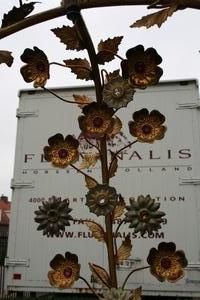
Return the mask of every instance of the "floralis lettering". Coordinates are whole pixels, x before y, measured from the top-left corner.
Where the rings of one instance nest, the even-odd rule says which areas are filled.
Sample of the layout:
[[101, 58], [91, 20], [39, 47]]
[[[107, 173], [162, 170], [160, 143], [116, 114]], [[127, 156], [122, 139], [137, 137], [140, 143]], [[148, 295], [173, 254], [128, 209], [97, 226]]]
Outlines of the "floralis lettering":
[[[128, 160], [141, 161], [146, 160], [155, 161], [164, 159], [171, 160], [178, 159], [183, 160], [190, 159], [192, 156], [191, 149], [189, 148], [183, 148], [178, 150], [168, 149], [166, 151], [162, 152], [162, 154], [157, 151], [151, 149], [143, 152], [138, 150], [136, 150], [124, 151], [117, 156], [119, 160]], [[28, 164], [37, 162], [38, 163], [48, 163], [45, 159], [43, 154], [39, 155], [32, 153], [27, 153], [25, 154], [24, 155], [24, 163]], [[81, 156], [83, 157], [86, 152], [81, 152]]]

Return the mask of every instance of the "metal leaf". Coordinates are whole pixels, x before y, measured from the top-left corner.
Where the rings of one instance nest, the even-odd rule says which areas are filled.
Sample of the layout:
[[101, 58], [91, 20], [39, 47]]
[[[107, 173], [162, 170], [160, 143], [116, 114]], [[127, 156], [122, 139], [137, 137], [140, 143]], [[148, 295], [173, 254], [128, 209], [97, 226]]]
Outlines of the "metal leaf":
[[120, 71], [119, 69], [115, 70], [114, 71], [107, 74], [106, 75], [106, 80], [109, 81], [117, 77], [119, 77]]
[[0, 50], [0, 64], [3, 63], [4, 63], [8, 66], [11, 67], [12, 64], [14, 59], [11, 54], [12, 52], [7, 51], [3, 50]]
[[76, 26], [71, 27], [69, 26], [64, 26], [61, 28], [55, 28], [50, 30], [53, 32], [59, 39], [60, 37], [60, 42], [66, 45], [66, 50], [78, 50], [76, 51], [84, 50], [85, 48], [83, 41], [80, 38], [77, 31]]
[[115, 57], [115, 53], [116, 55], [118, 51], [118, 46], [119, 46], [123, 38], [123, 36], [119, 36], [111, 39], [110, 38], [106, 40], [105, 41], [101, 40], [98, 46], [98, 50], [97, 59], [99, 64], [103, 64], [106, 62], [112, 61]]
[[142, 299], [141, 294], [142, 296], [142, 288], [140, 285], [140, 287], [132, 291], [132, 296], [131, 294], [130, 300], [141, 300]]
[[101, 242], [105, 242], [105, 233], [103, 227], [99, 224], [94, 221], [84, 221], [84, 225], [85, 223], [89, 229], [90, 229], [92, 233], [94, 238], [95, 238], [99, 241]]
[[73, 94], [73, 99], [74, 97], [75, 102], [79, 103], [78, 106], [78, 107], [82, 108], [88, 104], [94, 101], [90, 98], [84, 95], [79, 95]]
[[111, 281], [109, 276], [106, 270], [99, 266], [98, 265], [89, 263], [90, 271], [91, 269], [92, 274], [99, 284], [103, 284], [105, 286], [109, 288], [111, 287]]
[[92, 166], [96, 166], [95, 165], [100, 157], [100, 154], [98, 153], [87, 153], [89, 154], [85, 154], [83, 158], [83, 160], [80, 165], [79, 168], [79, 169], [83, 169], [88, 168]]
[[127, 259], [130, 255], [131, 254], [132, 246], [130, 238], [130, 235], [128, 234], [125, 239], [122, 243], [122, 244], [117, 251], [117, 256], [116, 254], [117, 261], [118, 263], [122, 262]]
[[40, 2], [29, 2], [31, 3], [21, 5], [20, 7], [16, 7], [14, 6], [8, 13], [3, 15], [2, 23], [1, 27], [3, 28], [11, 25], [22, 20], [31, 13], [34, 9], [34, 5]]
[[118, 160], [116, 155], [115, 157], [115, 153], [111, 151], [110, 150], [111, 156], [111, 161], [109, 169], [109, 178], [110, 178], [114, 177], [118, 167]]
[[122, 125], [122, 124], [121, 120], [117, 117], [115, 117], [114, 122], [113, 128], [111, 133], [109, 133], [109, 136], [112, 138], [121, 131]]
[[64, 60], [64, 63], [67, 65], [65, 66], [71, 68], [71, 72], [77, 75], [77, 79], [91, 80], [92, 79], [91, 72], [91, 68], [89, 63], [87, 59], [82, 59], [78, 58], [74, 59]]
[[126, 204], [125, 203], [124, 199], [120, 194], [119, 196], [119, 201], [113, 212], [113, 215], [112, 216], [113, 220], [120, 218], [124, 212]]
[[172, 16], [172, 14], [176, 11], [178, 7], [176, 3], [174, 3], [167, 8], [159, 11], [155, 13], [153, 13], [143, 17], [139, 20], [138, 20], [129, 27], [140, 27], [144, 26], [147, 28], [156, 25], [160, 28], [162, 24], [166, 21], [168, 17]]
[[85, 178], [86, 186], [88, 189], [92, 189], [90, 188], [96, 187], [97, 183], [98, 184], [96, 180], [86, 175]]

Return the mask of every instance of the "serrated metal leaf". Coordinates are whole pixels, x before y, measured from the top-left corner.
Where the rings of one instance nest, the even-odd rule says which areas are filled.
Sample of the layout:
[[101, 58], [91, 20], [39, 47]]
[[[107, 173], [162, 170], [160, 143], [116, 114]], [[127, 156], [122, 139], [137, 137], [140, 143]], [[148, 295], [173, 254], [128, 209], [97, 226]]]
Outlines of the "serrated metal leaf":
[[98, 184], [96, 180], [91, 178], [92, 177], [90, 177], [86, 175], [85, 177], [86, 187], [89, 189], [96, 187], [97, 183]]
[[103, 227], [99, 224], [94, 221], [90, 220], [92, 221], [84, 221], [84, 225], [85, 223], [89, 229], [90, 229], [92, 233], [94, 238], [101, 242], [105, 242], [105, 233]]
[[76, 74], [77, 75], [77, 79], [83, 79], [87, 81], [88, 80], [92, 80], [91, 69], [90, 65], [87, 59], [84, 59], [76, 58], [74, 59], [64, 60], [64, 62], [66, 65], [66, 67], [70, 68], [72, 73]]
[[84, 95], [79, 95], [73, 94], [73, 99], [74, 97], [75, 102], [79, 103], [78, 106], [78, 107], [82, 108], [88, 104], [94, 101], [90, 98]]
[[99, 284], [103, 285], [109, 288], [111, 287], [111, 281], [109, 276], [106, 270], [99, 266], [98, 265], [89, 263], [90, 271], [91, 269], [92, 274]]
[[34, 5], [38, 2], [32, 2], [25, 4], [25, 3], [23, 4], [19, 7], [15, 7], [15, 6], [7, 13], [3, 15], [2, 23], [1, 28], [3, 28], [11, 25], [22, 20], [27, 16], [34, 10]]
[[127, 259], [130, 255], [131, 254], [132, 246], [130, 238], [130, 235], [127, 235], [125, 239], [122, 243], [118, 250], [117, 251], [117, 257], [116, 255], [117, 261], [118, 263], [122, 262]]
[[123, 38], [123, 36], [117, 36], [119, 37], [110, 38], [106, 40], [105, 41], [101, 40], [98, 46], [98, 49], [97, 60], [99, 64], [103, 64], [106, 62], [112, 61], [115, 57], [115, 53], [116, 55], [118, 51], [118, 46], [119, 46]]
[[87, 153], [89, 154], [85, 154], [83, 158], [83, 160], [80, 165], [79, 168], [79, 169], [83, 169], [91, 167], [96, 165], [97, 162], [100, 157], [100, 154], [98, 153]]
[[0, 50], [0, 64], [4, 63], [8, 66], [11, 67], [12, 64], [14, 59], [11, 54], [13, 52], [11, 52], [4, 50]]
[[142, 287], [140, 287], [132, 291], [132, 294], [130, 298], [128, 299], [131, 300], [141, 300], [142, 299], [141, 295], [142, 297]]
[[68, 26], [64, 26], [61, 28], [55, 28], [50, 30], [60, 39], [60, 42], [66, 45], [66, 50], [78, 50], [76, 51], [84, 50], [85, 48], [83, 41], [79, 38], [81, 37], [79, 36], [75, 25], [72, 27]]
[[176, 3], [171, 4], [169, 7], [154, 13], [148, 15], [143, 17], [132, 24], [130, 27], [139, 27], [146, 26], [144, 27], [149, 28], [152, 26], [156, 25], [160, 28], [162, 24], [166, 21], [168, 17], [172, 16], [173, 13], [177, 10], [178, 6]]
[[113, 79], [117, 77], [119, 77], [120, 73], [120, 70], [118, 69], [116, 70], [114, 70], [114, 71], [107, 74], [106, 75], [106, 79], [107, 81], [111, 81]]
[[123, 197], [120, 194], [119, 196], [119, 201], [113, 212], [112, 216], [113, 220], [120, 218], [124, 212], [126, 204]]
[[111, 156], [111, 162], [109, 168], [109, 178], [110, 178], [114, 177], [118, 167], [118, 160], [116, 155], [115, 157], [115, 153], [111, 151], [110, 150]]
[[121, 131], [122, 127], [122, 123], [120, 119], [117, 117], [115, 117], [114, 122], [113, 129], [112, 127], [112, 132], [109, 133], [109, 136], [112, 138]]

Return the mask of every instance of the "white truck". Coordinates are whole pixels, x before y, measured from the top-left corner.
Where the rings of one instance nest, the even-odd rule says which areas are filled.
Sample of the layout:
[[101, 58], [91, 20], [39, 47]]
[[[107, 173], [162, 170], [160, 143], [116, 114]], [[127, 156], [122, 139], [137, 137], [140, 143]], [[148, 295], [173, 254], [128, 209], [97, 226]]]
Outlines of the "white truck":
[[[164, 139], [151, 144], [137, 143], [122, 153], [123, 160], [119, 158], [117, 175], [112, 178], [110, 185], [116, 187], [117, 191], [122, 194], [128, 204], [130, 198], [149, 194], [161, 204], [160, 210], [165, 211], [166, 215], [165, 223], [159, 231], [151, 235], [137, 236], [126, 224], [120, 228], [119, 241], [130, 232], [133, 243], [133, 249], [131, 257], [118, 266], [118, 277], [121, 284], [131, 269], [147, 265], [146, 258], [151, 247], [156, 247], [162, 241], [168, 242], [172, 241], [176, 243], [178, 249], [183, 249], [189, 262], [185, 272], [185, 277], [174, 284], [166, 282], [161, 283], [152, 276], [148, 269], [134, 273], [127, 283], [127, 290], [143, 286], [143, 296], [178, 297], [184, 297], [193, 298], [200, 297], [200, 110], [200, 106], [197, 80], [190, 80], [164, 81], [155, 86], [136, 92], [133, 102], [129, 104], [127, 108], [120, 110], [118, 115], [124, 124], [122, 130], [110, 145], [112, 151], [119, 149], [125, 144], [132, 140], [128, 127], [128, 121], [132, 119], [132, 113], [145, 107], [150, 110], [157, 109], [166, 116], [167, 131]], [[81, 267], [81, 275], [89, 281], [93, 287], [100, 287], [97, 283], [91, 281], [91, 275], [88, 265], [89, 261], [107, 268], [107, 253], [104, 244], [93, 238], [88, 228], [79, 221], [73, 221], [63, 234], [58, 237], [51, 237], [43, 236], [41, 231], [37, 231], [38, 224], [34, 222], [35, 213], [42, 200], [47, 199], [53, 195], [64, 198], [68, 198], [73, 209], [71, 215], [76, 219], [96, 218], [94, 214], [89, 213], [89, 209], [85, 204], [85, 195], [88, 190], [85, 185], [84, 177], [71, 168], [61, 169], [52, 167], [50, 163], [46, 162], [43, 155], [43, 148], [47, 143], [49, 137], [61, 132], [64, 136], [70, 134], [80, 137], [80, 130], [78, 126], [77, 117], [81, 114], [81, 110], [78, 106], [65, 103], [47, 92], [39, 89], [19, 91], [19, 107], [17, 111], [18, 120], [16, 146], [14, 174], [11, 184], [13, 191], [8, 247], [6, 262], [6, 291], [23, 291], [52, 293], [60, 291], [51, 286], [46, 275], [50, 269], [49, 262], [58, 253], [63, 254], [67, 251], [78, 254]], [[86, 95], [94, 99], [94, 89], [91, 85], [66, 88], [54, 88], [50, 90], [68, 100], [73, 100], [73, 94]], [[71, 289], [63, 291], [67, 293], [89, 293], [88, 289], [84, 282], [80, 280]], [[98, 164], [84, 171], [92, 176], [100, 177], [100, 168]], [[82, 152], [91, 151], [89, 144], [85, 143], [80, 139]]]

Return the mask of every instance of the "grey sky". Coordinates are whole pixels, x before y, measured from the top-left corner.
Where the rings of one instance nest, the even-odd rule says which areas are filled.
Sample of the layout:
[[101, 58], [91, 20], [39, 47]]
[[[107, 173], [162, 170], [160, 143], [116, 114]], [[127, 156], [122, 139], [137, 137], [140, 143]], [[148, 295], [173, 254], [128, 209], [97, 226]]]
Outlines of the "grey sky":
[[[200, 27], [200, 12], [189, 9], [182, 11], [176, 12], [161, 28], [155, 27], [149, 29], [141, 28], [132, 28], [128, 27], [135, 21], [144, 15], [152, 12], [143, 7], [137, 7], [132, 6], [128, 7], [100, 8], [83, 11], [84, 16], [95, 45], [97, 45], [101, 39], [105, 40], [109, 37], [120, 36], [125, 36], [119, 49], [119, 54], [124, 57], [126, 50], [139, 44], [143, 44], [145, 48], [154, 47], [164, 60], [161, 66], [165, 72], [161, 79], [166, 80], [192, 78], [200, 79], [200, 55], [198, 51], [200, 47], [198, 35], [198, 30]], [[13, 175], [16, 128], [17, 120], [15, 116], [18, 105], [18, 90], [32, 88], [32, 83], [28, 84], [24, 82], [20, 74], [20, 68], [22, 64], [20, 57], [25, 48], [30, 48], [36, 46], [43, 50], [47, 55], [50, 61], [54, 61], [61, 62], [65, 59], [74, 58], [87, 57], [87, 52], [65, 51], [65, 45], [60, 43], [58, 38], [50, 31], [50, 29], [72, 24], [65, 16], [24, 30], [2, 40], [0, 49], [5, 50], [10, 50], [15, 58], [12, 68], [8, 68], [5, 64], [0, 65], [1, 83], [0, 87], [1, 95], [0, 126], [1, 147], [0, 148], [0, 193], [11, 197], [10, 182]], [[47, 87], [79, 85], [82, 84], [92, 84], [92, 82], [88, 82], [76, 80], [74, 75], [67, 69], [53, 66], [51, 70], [51, 78], [48, 82]], [[37, 3], [35, 13], [40, 11], [58, 6], [61, 1], [55, 0], [51, 1], [43, 0], [41, 5]], [[18, 1], [10, 0], [2, 1], [0, 10], [1, 18], [4, 12], [9, 11], [14, 5], [18, 6]], [[119, 68], [119, 59], [114, 62], [105, 65], [105, 68], [110, 71]]]

